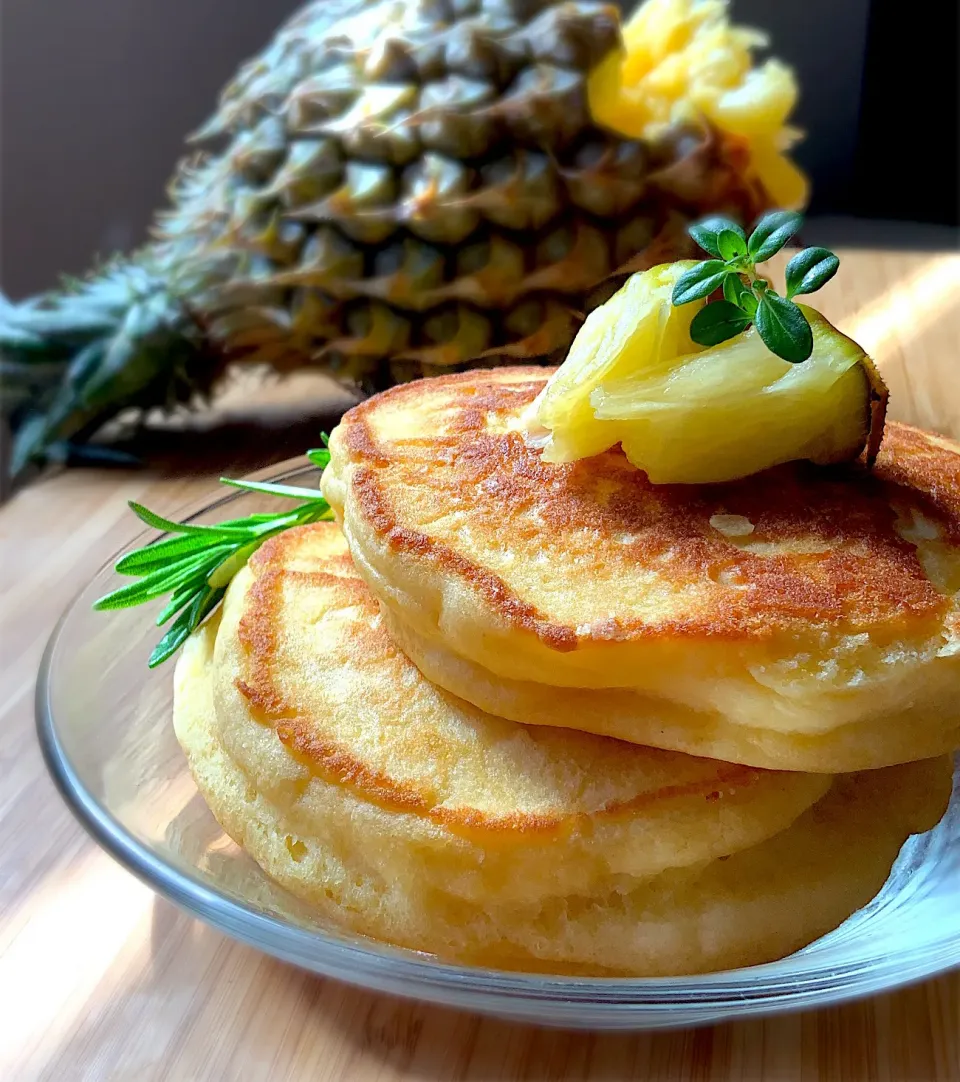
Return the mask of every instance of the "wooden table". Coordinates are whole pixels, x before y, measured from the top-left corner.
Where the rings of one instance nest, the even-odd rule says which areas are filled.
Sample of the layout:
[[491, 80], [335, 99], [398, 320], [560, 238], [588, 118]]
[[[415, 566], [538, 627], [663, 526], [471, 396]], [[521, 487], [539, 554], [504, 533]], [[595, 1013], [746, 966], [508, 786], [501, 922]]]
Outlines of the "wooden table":
[[[630, 1035], [570, 1033], [519, 1026], [378, 996], [311, 976], [260, 955], [185, 916], [122, 870], [87, 839], [60, 801], [42, 765], [33, 727], [33, 688], [40, 655], [53, 623], [70, 598], [104, 559], [136, 531], [124, 501], [134, 497], [163, 513], [214, 491], [216, 474], [260, 467], [302, 451], [345, 399], [315, 380], [256, 392], [257, 408], [269, 403], [266, 425], [249, 421], [250, 383], [238, 382], [211, 423], [200, 424], [186, 456], [181, 432], [159, 433], [144, 444], [150, 465], [141, 472], [77, 471], [44, 479], [21, 492], [0, 510], [0, 1033], [0, 1079], [103, 1080], [367, 1080], [648, 1079], [907, 1080], [960, 1079], [960, 973], [837, 1009], [683, 1032]], [[960, 437], [960, 256], [944, 254], [844, 252], [841, 273], [816, 299], [827, 315], [874, 354], [892, 390], [892, 415]], [[98, 899], [110, 897], [109, 917], [99, 912]], [[295, 418], [280, 402], [298, 401]]]

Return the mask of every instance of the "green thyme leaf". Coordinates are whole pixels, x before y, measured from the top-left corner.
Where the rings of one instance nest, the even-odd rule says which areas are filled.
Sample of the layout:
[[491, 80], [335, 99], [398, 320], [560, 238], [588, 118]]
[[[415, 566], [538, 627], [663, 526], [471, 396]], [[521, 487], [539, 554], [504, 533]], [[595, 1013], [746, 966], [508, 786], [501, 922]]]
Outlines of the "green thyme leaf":
[[791, 299], [795, 294], [815, 292], [836, 273], [839, 261], [835, 254], [824, 248], [809, 248], [794, 256], [786, 267], [787, 295], [783, 298], [771, 286], [769, 280], [757, 273], [756, 264], [769, 258], [783, 247], [802, 225], [802, 216], [796, 212], [779, 210], [768, 213], [760, 220], [746, 241], [742, 229], [724, 218], [714, 217], [689, 227], [689, 233], [698, 243], [717, 258], [701, 262], [684, 273], [673, 288], [672, 303], [677, 306], [708, 296], [721, 286], [725, 298], [708, 303], [692, 319], [690, 333], [694, 341], [705, 346], [715, 345], [732, 337], [754, 322], [762, 340], [773, 353], [792, 363], [800, 363], [811, 355], [813, 347], [812, 331], [803, 312]]
[[746, 310], [742, 301], [743, 296], [750, 297], [754, 299], [751, 290], [742, 280], [738, 274], [731, 274], [724, 279], [723, 286], [724, 297], [729, 303], [733, 304], [742, 309]]
[[749, 316], [751, 320], [755, 319], [756, 313], [758, 309], [758, 300], [756, 295], [749, 290], [741, 295], [740, 300], [739, 307]]
[[796, 295], [813, 293], [819, 289], [836, 274], [839, 267], [839, 259], [835, 254], [822, 247], [810, 247], [796, 254], [788, 263], [785, 272], [788, 299]]
[[742, 234], [726, 228], [717, 236], [717, 245], [722, 259], [728, 263], [734, 263], [747, 255], [747, 244]]
[[747, 245], [750, 258], [754, 264], [764, 262], [777, 253], [799, 229], [803, 221], [802, 215], [796, 212], [782, 210], [769, 212], [761, 218], [750, 235]]
[[690, 226], [688, 230], [689, 234], [700, 247], [716, 258], [721, 257], [718, 239], [721, 233], [729, 231], [745, 239], [744, 231], [738, 224], [726, 218], [715, 216], [703, 220]]
[[727, 300], [713, 302], [703, 307], [695, 316], [691, 323], [690, 332], [692, 340], [703, 346], [713, 346], [729, 339], [740, 333], [750, 325], [752, 319], [739, 307]]
[[806, 360], [811, 355], [813, 347], [812, 331], [802, 311], [791, 301], [781, 297], [774, 291], [768, 289], [760, 298], [755, 320], [758, 333], [769, 350], [789, 363], [799, 363]]
[[707, 296], [722, 285], [724, 278], [733, 272], [720, 260], [706, 260], [687, 270], [677, 281], [672, 292], [672, 302], [674, 306], [679, 306]]

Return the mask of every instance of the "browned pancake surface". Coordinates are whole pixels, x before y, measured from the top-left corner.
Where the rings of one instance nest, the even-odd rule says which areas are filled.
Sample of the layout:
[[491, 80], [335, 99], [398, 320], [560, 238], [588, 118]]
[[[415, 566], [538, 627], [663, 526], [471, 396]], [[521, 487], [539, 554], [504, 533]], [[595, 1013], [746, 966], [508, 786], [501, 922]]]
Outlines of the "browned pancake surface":
[[[516, 428], [517, 417], [541, 389], [549, 371], [521, 369], [475, 371], [397, 387], [350, 410], [337, 436], [351, 467], [350, 484], [358, 514], [395, 552], [407, 552], [476, 587], [496, 617], [534, 633], [546, 645], [563, 652], [584, 643], [662, 637], [758, 640], [820, 626], [891, 636], [904, 629], [932, 628], [945, 617], [949, 599], [925, 574], [916, 547], [899, 532], [900, 517], [915, 509], [940, 532], [942, 542], [954, 546], [960, 538], [960, 458], [954, 446], [901, 424], [889, 423], [879, 461], [872, 475], [858, 464], [828, 470], [797, 462], [734, 483], [698, 486], [654, 486], [616, 450], [569, 465], [545, 464]], [[710, 523], [719, 515], [741, 516], [754, 526], [749, 536], [729, 537]]]
[[488, 831], [569, 833], [587, 822], [655, 812], [656, 806], [673, 803], [691, 808], [723, 799], [729, 806], [751, 801], [751, 792], [771, 795], [781, 788], [789, 803], [817, 798], [827, 781], [773, 772], [627, 744], [598, 736], [544, 727], [526, 729], [487, 714], [427, 683], [391, 640], [380, 619], [378, 605], [354, 570], [340, 530], [331, 522], [290, 530], [266, 542], [249, 562], [253, 580], [246, 591], [236, 633], [241, 652], [233, 684], [255, 717], [275, 730], [281, 744], [312, 771], [385, 809], [412, 813], [448, 827]]

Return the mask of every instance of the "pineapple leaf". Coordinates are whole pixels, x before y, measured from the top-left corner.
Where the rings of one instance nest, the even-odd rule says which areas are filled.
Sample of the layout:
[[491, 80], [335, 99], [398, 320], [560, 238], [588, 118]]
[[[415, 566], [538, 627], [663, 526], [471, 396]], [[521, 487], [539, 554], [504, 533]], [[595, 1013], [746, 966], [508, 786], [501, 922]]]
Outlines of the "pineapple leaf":
[[14, 480], [31, 466], [54, 461], [81, 462], [75, 448], [115, 415], [128, 408], [171, 407], [209, 389], [221, 367], [197, 324], [163, 275], [151, 269], [144, 256], [127, 261], [115, 260], [91, 278], [68, 283], [68, 291], [52, 292], [20, 303], [0, 302], [0, 402], [14, 432], [8, 470]]

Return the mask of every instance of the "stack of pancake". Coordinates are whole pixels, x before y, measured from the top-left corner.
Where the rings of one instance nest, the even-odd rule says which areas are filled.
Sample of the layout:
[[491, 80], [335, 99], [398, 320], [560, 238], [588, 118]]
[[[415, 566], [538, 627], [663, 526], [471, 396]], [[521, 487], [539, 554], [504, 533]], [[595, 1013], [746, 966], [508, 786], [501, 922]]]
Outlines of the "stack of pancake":
[[175, 725], [200, 788], [225, 830], [279, 883], [353, 931], [450, 959], [531, 971], [659, 976], [722, 969], [780, 958], [829, 931], [877, 893], [907, 836], [933, 827], [950, 799], [952, 752], [960, 741], [960, 447], [905, 426], [889, 425], [878, 466], [821, 469], [800, 462], [722, 486], [654, 486], [616, 450], [569, 465], [546, 465], [524, 438], [521, 417], [550, 373], [517, 368], [465, 373], [395, 388], [350, 410], [334, 433], [323, 488], [339, 519], [282, 533], [264, 545], [231, 584], [221, 612], [188, 642], [176, 673]]

